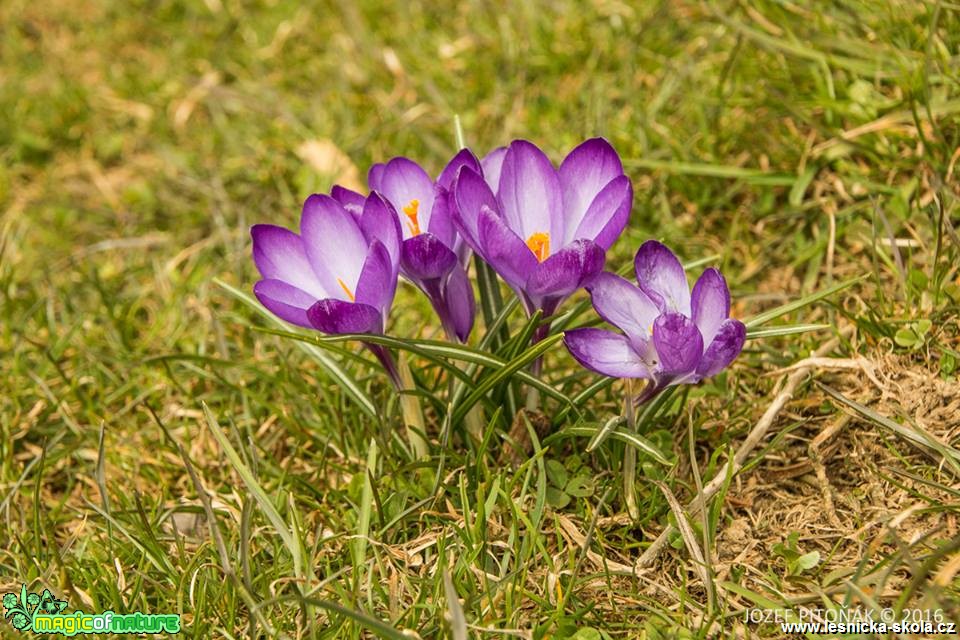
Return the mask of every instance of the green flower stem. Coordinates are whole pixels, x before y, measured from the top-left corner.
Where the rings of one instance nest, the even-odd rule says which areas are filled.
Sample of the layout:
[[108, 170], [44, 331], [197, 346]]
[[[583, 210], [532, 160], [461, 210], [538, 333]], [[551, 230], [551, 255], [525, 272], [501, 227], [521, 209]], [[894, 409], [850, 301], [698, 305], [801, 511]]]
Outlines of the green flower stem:
[[419, 397], [403, 392], [415, 389], [413, 377], [405, 357], [401, 354], [397, 362], [397, 371], [400, 384], [399, 389], [401, 406], [404, 423], [407, 429], [407, 436], [415, 455], [417, 459], [424, 459], [429, 457], [429, 448], [423, 434], [426, 434], [425, 422]]
[[[534, 387], [529, 387], [527, 393], [525, 407], [528, 412], [536, 411], [539, 407], [540, 401], [540, 390]], [[549, 335], [550, 322], [546, 322], [538, 327], [535, 331], [530, 346], [535, 345]], [[543, 354], [535, 359], [531, 365], [531, 373], [534, 377], [539, 378], [541, 374], [543, 362]]]
[[[639, 511], [636, 490], [636, 472], [637, 450], [632, 446], [626, 446], [624, 453], [623, 476], [624, 499], [627, 512], [631, 519], [635, 521], [639, 519]], [[634, 402], [634, 379], [626, 379], [626, 393], [624, 403], [624, 416], [626, 420], [626, 429], [631, 432], [637, 432], [636, 416]]]

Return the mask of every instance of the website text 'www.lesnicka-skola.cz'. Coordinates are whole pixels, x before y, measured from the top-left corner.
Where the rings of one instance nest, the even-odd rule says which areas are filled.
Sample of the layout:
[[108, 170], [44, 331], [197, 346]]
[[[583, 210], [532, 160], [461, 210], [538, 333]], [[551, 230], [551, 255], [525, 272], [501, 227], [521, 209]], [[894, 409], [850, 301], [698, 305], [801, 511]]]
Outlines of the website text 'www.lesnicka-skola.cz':
[[956, 624], [951, 622], [904, 622], [887, 624], [882, 622], [873, 621], [869, 622], [844, 623], [840, 622], [784, 622], [780, 624], [781, 631], [785, 633], [816, 634], [897, 634], [952, 635], [956, 634]]
[[749, 609], [744, 612], [744, 622], [753, 625], [778, 625], [783, 633], [806, 634], [907, 634], [944, 635], [957, 633], [957, 624], [946, 617], [942, 610], [913, 609], [898, 611], [889, 608], [877, 610], [869, 609], [828, 609], [800, 608], [796, 610], [780, 609]]

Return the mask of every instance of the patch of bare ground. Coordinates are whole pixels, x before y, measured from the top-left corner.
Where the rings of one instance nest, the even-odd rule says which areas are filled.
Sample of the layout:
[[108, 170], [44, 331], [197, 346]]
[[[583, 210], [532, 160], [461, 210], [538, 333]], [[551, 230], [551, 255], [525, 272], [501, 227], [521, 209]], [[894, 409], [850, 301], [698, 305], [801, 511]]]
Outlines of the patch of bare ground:
[[[829, 594], [837, 601], [876, 603], [892, 607], [903, 595], [907, 606], [957, 610], [960, 527], [955, 509], [960, 503], [960, 478], [934, 449], [919, 447], [870, 420], [841, 408], [827, 416], [818, 410], [832, 399], [814, 386], [808, 395], [788, 406], [771, 432], [798, 418], [803, 421], [766, 454], [761, 462], [734, 480], [725, 498], [725, 511], [714, 542], [712, 564], [716, 582], [737, 578], [740, 585], [757, 594], [799, 602]], [[960, 385], [949, 382], [905, 356], [875, 354], [874, 358], [843, 362], [819, 362], [816, 378], [857, 402], [950, 448], [960, 437]], [[820, 552], [818, 566], [790, 577], [785, 559], [776, 550], [795, 533], [800, 553]], [[685, 553], [662, 559], [661, 575], [684, 574], [685, 579], [696, 580]], [[745, 608], [754, 605], [743, 599]]]

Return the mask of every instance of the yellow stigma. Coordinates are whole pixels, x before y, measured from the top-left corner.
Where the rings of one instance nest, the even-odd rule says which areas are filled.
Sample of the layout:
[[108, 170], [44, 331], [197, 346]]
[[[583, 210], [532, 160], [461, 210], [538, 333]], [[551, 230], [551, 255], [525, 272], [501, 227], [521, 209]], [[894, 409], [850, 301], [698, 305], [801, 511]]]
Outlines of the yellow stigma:
[[550, 254], [550, 238], [549, 233], [537, 232], [528, 237], [526, 244], [533, 253], [539, 262], [543, 262]]
[[355, 302], [355, 296], [344, 282], [340, 278], [336, 278], [338, 283], [349, 298], [350, 302]]
[[403, 207], [403, 211], [409, 220], [407, 224], [412, 236], [418, 236], [421, 232], [418, 220], [419, 200], [413, 198], [407, 206]]

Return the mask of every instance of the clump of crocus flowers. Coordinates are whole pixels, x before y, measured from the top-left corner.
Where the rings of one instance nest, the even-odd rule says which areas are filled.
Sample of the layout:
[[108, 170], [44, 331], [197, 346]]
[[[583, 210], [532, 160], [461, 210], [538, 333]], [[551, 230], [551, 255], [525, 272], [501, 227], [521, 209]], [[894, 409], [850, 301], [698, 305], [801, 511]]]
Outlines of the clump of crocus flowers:
[[[665, 245], [651, 240], [640, 246], [634, 261], [637, 285], [604, 270], [607, 252], [626, 228], [632, 204], [632, 187], [616, 151], [605, 139], [593, 138], [575, 147], [556, 168], [542, 150], [527, 140], [517, 140], [479, 160], [469, 149], [460, 150], [434, 179], [416, 162], [401, 156], [369, 168], [367, 196], [336, 185], [329, 195], [311, 195], [304, 204], [298, 234], [278, 226], [259, 224], [251, 228], [254, 261], [262, 277], [253, 293], [270, 312], [289, 323], [329, 334], [384, 334], [400, 276], [424, 292], [449, 340], [466, 344], [473, 328], [476, 304], [468, 270], [471, 252], [488, 265], [514, 291], [529, 317], [539, 312], [546, 318], [532, 340], [544, 338], [551, 318], [569, 296], [582, 287], [588, 291], [597, 314], [620, 332], [591, 327], [566, 330], [563, 342], [581, 365], [604, 376], [648, 380], [636, 401], [648, 401], [670, 386], [696, 383], [725, 369], [740, 353], [747, 335], [743, 323], [730, 318], [730, 296], [726, 281], [716, 268], [707, 268], [690, 290], [682, 264]], [[387, 349], [368, 343], [398, 386], [402, 385]]]

